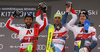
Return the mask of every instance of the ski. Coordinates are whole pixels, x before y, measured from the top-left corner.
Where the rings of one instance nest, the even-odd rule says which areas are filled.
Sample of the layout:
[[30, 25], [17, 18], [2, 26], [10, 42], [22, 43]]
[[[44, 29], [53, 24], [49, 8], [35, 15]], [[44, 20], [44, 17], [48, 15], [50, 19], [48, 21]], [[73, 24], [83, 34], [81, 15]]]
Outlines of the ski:
[[36, 52], [37, 52], [36, 47], [37, 47], [37, 43], [39, 31], [39, 24], [36, 23], [34, 26], [34, 31], [33, 42], [33, 51]]
[[46, 52], [50, 52], [51, 48], [50, 49], [51, 46], [52, 38], [54, 30], [54, 26], [52, 25], [50, 25], [49, 28], [48, 33], [47, 44], [46, 48]]
[[34, 32], [33, 41], [33, 45], [28, 45], [28, 48], [23, 52], [32, 52], [32, 51], [36, 52], [37, 41], [38, 39], [39, 29], [39, 25], [36, 23], [34, 26]]

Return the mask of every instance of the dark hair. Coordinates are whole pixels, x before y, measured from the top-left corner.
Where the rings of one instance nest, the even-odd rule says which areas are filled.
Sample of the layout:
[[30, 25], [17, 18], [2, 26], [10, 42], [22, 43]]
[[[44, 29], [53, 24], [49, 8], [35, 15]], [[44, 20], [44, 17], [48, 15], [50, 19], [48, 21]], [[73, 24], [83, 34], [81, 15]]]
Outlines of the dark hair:
[[27, 17], [31, 17], [33, 21], [33, 15], [31, 13], [27, 13], [24, 19]]
[[81, 9], [81, 12], [79, 14], [80, 17], [80, 14], [84, 14], [88, 20], [89, 14], [88, 16], [88, 11], [84, 9]]
[[81, 9], [81, 11], [86, 11], [87, 13], [89, 12], [85, 9]]
[[[79, 16], [80, 18], [80, 14], [84, 14], [85, 15], [87, 19], [89, 19], [88, 16], [89, 18], [88, 11], [84, 9], [81, 9], [81, 13], [80, 11]], [[82, 25], [80, 21], [78, 22], [78, 26], [80, 26], [80, 23]], [[76, 24], [77, 24], [77, 23], [76, 22]]]

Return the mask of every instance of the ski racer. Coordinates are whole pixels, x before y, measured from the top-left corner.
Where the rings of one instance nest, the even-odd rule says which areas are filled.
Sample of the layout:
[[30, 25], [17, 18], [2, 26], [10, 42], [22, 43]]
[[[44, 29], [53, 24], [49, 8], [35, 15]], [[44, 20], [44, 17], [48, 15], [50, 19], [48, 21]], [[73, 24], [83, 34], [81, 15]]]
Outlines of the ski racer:
[[[65, 42], [67, 34], [69, 30], [65, 28], [62, 24], [63, 18], [62, 20], [62, 15], [60, 13], [56, 13], [54, 16], [54, 22], [55, 20], [54, 26], [54, 30], [52, 40], [51, 47], [54, 47], [55, 48], [55, 52], [65, 52]], [[72, 17], [72, 18], [69, 22], [69, 24], [73, 25], [76, 21], [77, 20], [77, 16], [73, 8], [71, 10], [71, 5], [69, 8], [66, 4], [66, 12], [63, 17], [64, 18], [66, 18], [69, 12], [71, 13]], [[43, 22], [41, 19], [41, 11], [39, 8], [37, 14], [36, 18], [36, 22], [38, 22], [41, 26]], [[47, 24], [45, 29], [48, 31], [49, 27], [51, 24]], [[46, 4], [42, 2], [42, 3], [43, 4], [39, 3], [40, 5], [38, 6], [43, 6], [46, 5]], [[41, 8], [42, 7], [40, 7], [40, 8]], [[45, 11], [46, 11], [46, 10], [45, 9]]]
[[[18, 34], [20, 42], [20, 52], [23, 52], [27, 49], [28, 45], [33, 45], [33, 41], [34, 31], [35, 31], [33, 25], [32, 26], [33, 20], [33, 15], [31, 13], [27, 13], [24, 19], [24, 21], [26, 25], [25, 27], [20, 27], [13, 25], [12, 24], [13, 19], [17, 17], [15, 16], [19, 16], [19, 14], [20, 16], [19, 11], [15, 11], [13, 15], [14, 16], [11, 16], [8, 20], [6, 24], [6, 26], [9, 30], [13, 31]], [[47, 18], [46, 13], [43, 13], [43, 15], [44, 19], [43, 17], [44, 21], [43, 22], [39, 28], [39, 34], [42, 30], [43, 32], [43, 29], [46, 27], [47, 23]], [[18, 22], [18, 21], [17, 20], [17, 22]]]
[[[79, 14], [79, 21], [78, 25], [74, 25], [67, 23], [66, 22], [66, 18], [63, 18], [62, 21], [64, 19], [63, 24], [66, 28], [67, 29], [71, 30], [74, 34], [74, 40], [75, 38], [74, 45], [74, 52], [91, 52], [92, 49], [96, 47], [97, 44], [96, 31], [95, 27], [91, 26], [90, 25], [88, 31], [85, 42], [85, 46], [81, 48], [80, 49], [78, 43], [81, 42], [82, 36], [84, 35], [83, 31], [84, 25], [85, 20], [88, 19], [89, 16], [87, 11], [84, 9], [83, 8]], [[93, 41], [92, 43], [90, 42]]]

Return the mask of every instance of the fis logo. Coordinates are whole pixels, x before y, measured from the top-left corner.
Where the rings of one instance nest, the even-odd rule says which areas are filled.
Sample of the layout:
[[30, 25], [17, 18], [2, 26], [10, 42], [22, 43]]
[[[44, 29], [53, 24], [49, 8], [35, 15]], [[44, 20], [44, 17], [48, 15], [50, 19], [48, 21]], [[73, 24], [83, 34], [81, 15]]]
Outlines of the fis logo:
[[89, 26], [88, 22], [87, 24], [86, 22], [85, 26]]

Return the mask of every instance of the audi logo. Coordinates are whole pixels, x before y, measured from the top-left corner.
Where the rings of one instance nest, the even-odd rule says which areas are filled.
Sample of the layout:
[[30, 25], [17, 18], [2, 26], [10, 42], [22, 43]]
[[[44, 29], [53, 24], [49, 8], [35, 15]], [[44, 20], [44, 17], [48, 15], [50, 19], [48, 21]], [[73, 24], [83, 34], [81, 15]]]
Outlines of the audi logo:
[[0, 22], [0, 27], [3, 28], [7, 25], [6, 24], [5, 22]]
[[98, 37], [100, 40], [100, 35]]
[[0, 50], [4, 49], [3, 48], [3, 44], [0, 44]]
[[69, 35], [67, 34], [66, 41], [69, 37]]
[[37, 50], [45, 50], [46, 49], [46, 45], [42, 44], [44, 45], [39, 44], [41, 45], [38, 44], [37, 46]]
[[12, 39], [18, 39], [20, 37], [16, 34], [18, 33], [13, 33], [11, 36]]
[[[43, 50], [41, 51], [46, 50], [46, 45], [44, 44], [37, 44], [37, 50]], [[11, 44], [10, 48], [20, 48], [20, 46], [15, 46], [17, 45], [13, 46]], [[3, 47], [4, 46], [2, 45], [1, 45], [2, 47], [1, 47], [0, 48], [1, 50]], [[65, 46], [66, 49], [68, 49], [68, 46]]]

